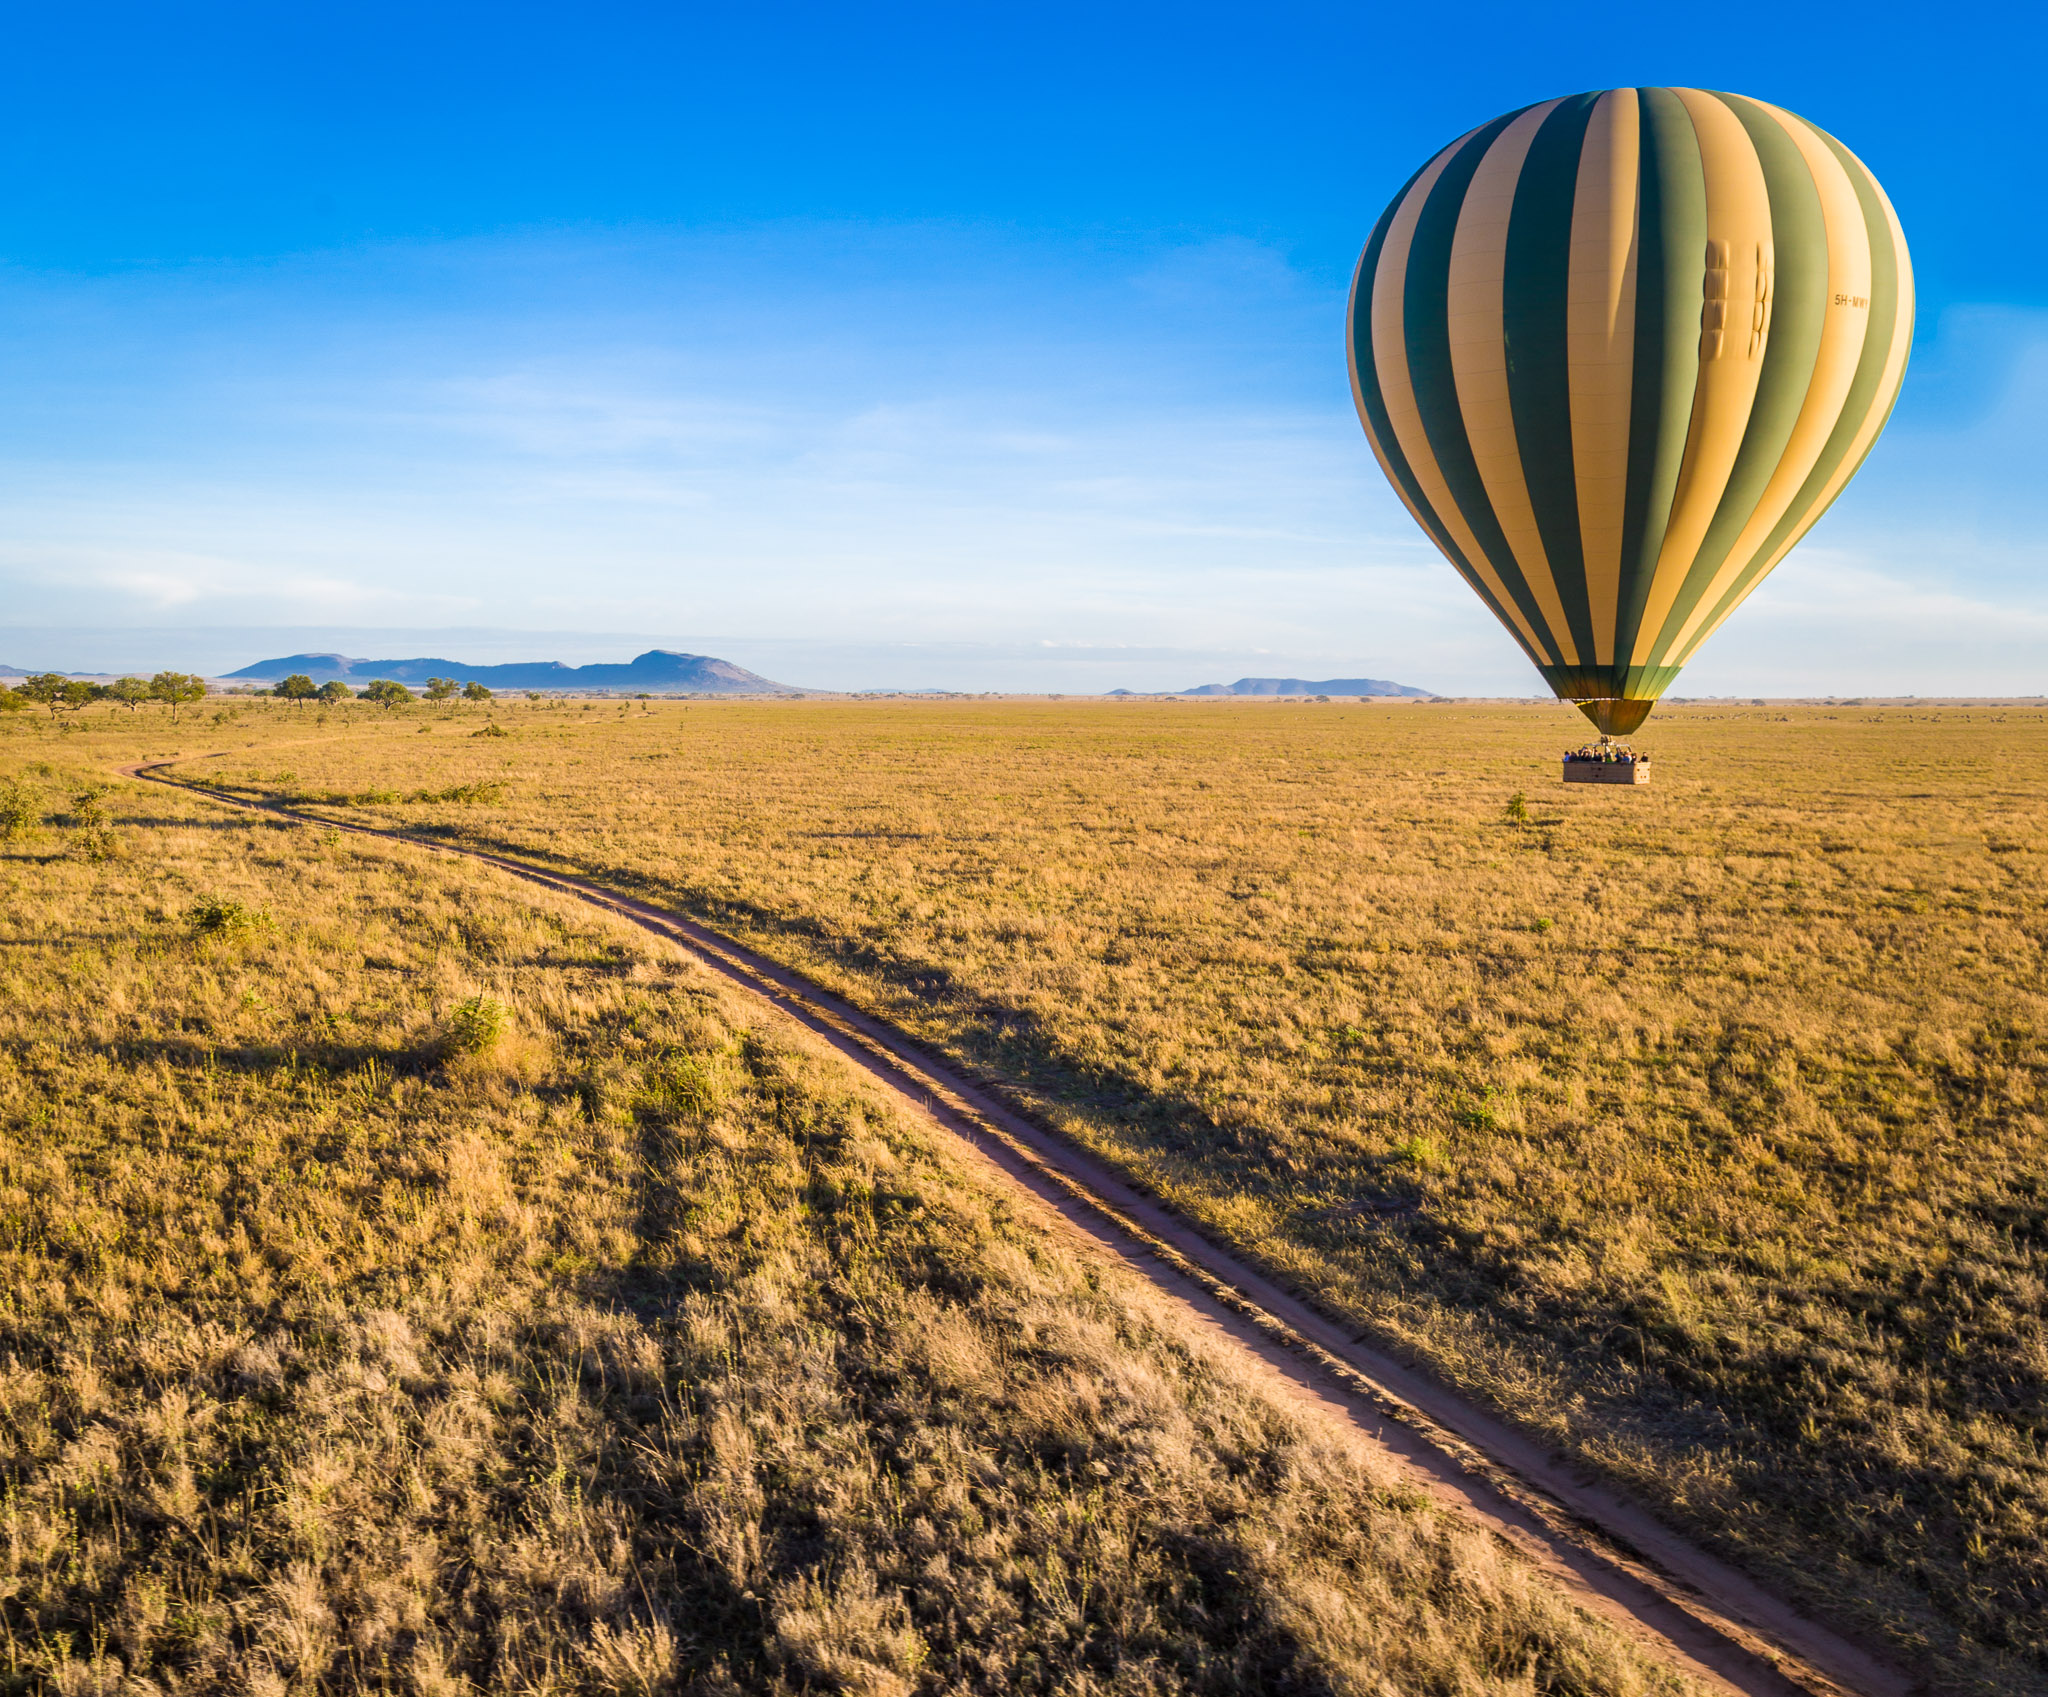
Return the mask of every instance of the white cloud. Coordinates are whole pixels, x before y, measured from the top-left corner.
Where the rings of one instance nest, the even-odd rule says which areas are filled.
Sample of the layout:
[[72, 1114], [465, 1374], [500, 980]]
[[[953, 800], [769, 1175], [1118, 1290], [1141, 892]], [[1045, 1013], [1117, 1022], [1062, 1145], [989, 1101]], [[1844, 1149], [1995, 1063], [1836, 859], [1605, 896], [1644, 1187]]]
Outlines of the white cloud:
[[1678, 689], [1686, 693], [2030, 695], [2048, 693], [2048, 595], [2030, 605], [1969, 594], [1943, 585], [1903, 580], [1842, 552], [1803, 547], [1766, 581], [1695, 660]]

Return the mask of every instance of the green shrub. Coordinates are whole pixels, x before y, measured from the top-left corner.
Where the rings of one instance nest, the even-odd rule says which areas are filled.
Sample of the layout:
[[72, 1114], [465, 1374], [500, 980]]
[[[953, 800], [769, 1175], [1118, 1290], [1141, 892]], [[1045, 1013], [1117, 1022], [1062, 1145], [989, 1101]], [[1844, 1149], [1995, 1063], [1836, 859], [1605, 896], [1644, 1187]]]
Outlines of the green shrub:
[[488, 996], [476, 995], [457, 1003], [448, 1015], [443, 1045], [451, 1054], [482, 1055], [495, 1049], [504, 1034], [509, 1012], [503, 1004]]
[[16, 839], [34, 834], [44, 822], [40, 797], [37, 791], [16, 778], [0, 783], [0, 839]]
[[492, 804], [502, 799], [508, 786], [501, 780], [480, 780], [472, 783], [452, 786], [438, 791], [421, 790], [412, 793], [407, 799], [412, 802], [441, 803], [454, 803], [464, 805]]
[[195, 901], [185, 914], [187, 922], [195, 937], [229, 939], [239, 938], [268, 927], [271, 922], [268, 914], [235, 898], [209, 894]]
[[72, 857], [96, 864], [118, 858], [126, 851], [126, 844], [120, 833], [104, 822], [84, 826], [73, 833], [67, 844], [67, 851]]
[[1509, 799], [1505, 806], [1505, 818], [1509, 823], [1518, 825], [1527, 823], [1530, 817], [1525, 791], [1517, 791]]

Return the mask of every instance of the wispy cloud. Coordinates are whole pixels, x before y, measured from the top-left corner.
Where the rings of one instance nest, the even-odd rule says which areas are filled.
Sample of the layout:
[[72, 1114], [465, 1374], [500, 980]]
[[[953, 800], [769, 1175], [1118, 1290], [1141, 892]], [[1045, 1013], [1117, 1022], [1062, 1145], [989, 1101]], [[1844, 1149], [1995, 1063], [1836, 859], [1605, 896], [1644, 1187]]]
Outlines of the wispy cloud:
[[[1385, 490], [1351, 416], [1341, 365], [1341, 299], [1257, 242], [1059, 248], [984, 229], [793, 226], [692, 237], [633, 231], [353, 250], [271, 266], [95, 278], [0, 276], [11, 383], [0, 405], [0, 488], [9, 512], [0, 583], [13, 627], [389, 625], [643, 632], [821, 668], [817, 682], [951, 683], [976, 664], [1008, 686], [1093, 675], [1123, 655], [1132, 688], [1170, 683], [1164, 671], [1265, 654], [1269, 670], [1390, 675], [1458, 692], [1535, 689], [1534, 676]], [[1839, 508], [1709, 647], [1684, 687], [1744, 690], [2042, 688], [2048, 317], [1964, 312], [1944, 320], [1887, 441]]]

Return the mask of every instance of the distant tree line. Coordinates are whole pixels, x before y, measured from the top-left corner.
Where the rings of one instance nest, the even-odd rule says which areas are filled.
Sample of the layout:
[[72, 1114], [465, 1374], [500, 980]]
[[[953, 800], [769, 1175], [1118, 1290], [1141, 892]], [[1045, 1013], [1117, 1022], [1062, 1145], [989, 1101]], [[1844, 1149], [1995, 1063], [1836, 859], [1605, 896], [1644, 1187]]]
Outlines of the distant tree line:
[[126, 676], [110, 684], [100, 684], [54, 672], [30, 675], [14, 687], [0, 686], [0, 712], [19, 711], [31, 706], [46, 706], [53, 718], [99, 701], [113, 701], [127, 706], [132, 712], [143, 703], [166, 705], [174, 722], [181, 707], [203, 699], [207, 692], [203, 677], [164, 670], [148, 680]]
[[[0, 713], [23, 711], [34, 706], [46, 707], [54, 718], [104, 700], [127, 706], [131, 713], [144, 704], [165, 705], [174, 723], [181, 708], [206, 698], [206, 681], [199, 675], [163, 671], [148, 680], [126, 676], [106, 685], [53, 672], [31, 675], [12, 687], [0, 683]], [[392, 680], [375, 679], [358, 692], [337, 678], [317, 687], [308, 675], [292, 674], [266, 693], [299, 704], [313, 699], [330, 704], [359, 698], [389, 709], [417, 698], [405, 685]], [[431, 678], [424, 693], [427, 700], [493, 700], [493, 691], [475, 680], [460, 685], [453, 679]]]
[[[276, 685], [270, 693], [278, 697], [300, 703], [314, 699], [332, 702], [353, 698], [366, 700], [389, 709], [415, 699], [414, 693], [401, 683], [383, 679], [373, 680], [359, 691], [351, 691], [348, 685], [337, 678], [317, 687], [306, 674], [293, 674]], [[493, 691], [475, 680], [461, 685], [449, 678], [429, 678], [424, 693], [427, 700], [444, 701], [458, 697], [472, 701], [493, 700]]]

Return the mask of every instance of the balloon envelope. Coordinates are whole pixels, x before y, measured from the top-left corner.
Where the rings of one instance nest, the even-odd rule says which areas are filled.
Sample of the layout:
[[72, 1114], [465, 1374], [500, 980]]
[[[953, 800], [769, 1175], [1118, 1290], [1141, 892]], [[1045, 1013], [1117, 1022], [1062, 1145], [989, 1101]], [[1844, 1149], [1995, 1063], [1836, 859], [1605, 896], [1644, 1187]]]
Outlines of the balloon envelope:
[[1377, 222], [1354, 276], [1348, 335], [1355, 400], [1375, 456], [1414, 517], [1521, 645], [1559, 697], [1575, 701], [1604, 733], [1632, 731], [1696, 650], [1830, 505], [1872, 447], [1898, 393], [1913, 332], [1909, 254], [1896, 216], [1872, 174], [1839, 142], [1785, 110], [1737, 95], [1646, 87], [1569, 96], [1509, 113], [1453, 142], [1417, 172]]

